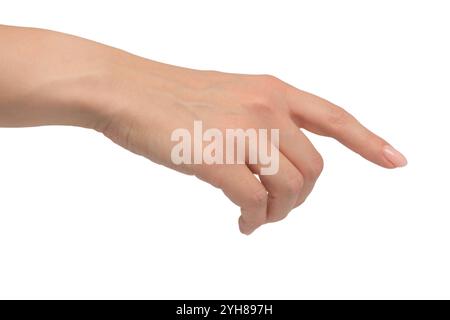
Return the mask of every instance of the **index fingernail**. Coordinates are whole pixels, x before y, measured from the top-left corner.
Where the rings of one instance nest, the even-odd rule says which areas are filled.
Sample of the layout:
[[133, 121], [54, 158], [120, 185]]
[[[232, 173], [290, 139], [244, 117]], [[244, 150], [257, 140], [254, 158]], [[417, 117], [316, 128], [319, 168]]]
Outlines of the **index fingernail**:
[[406, 157], [401, 154], [401, 153], [391, 146], [390, 145], [386, 145], [383, 149], [383, 153], [386, 159], [396, 167], [403, 167], [407, 165], [407, 161]]

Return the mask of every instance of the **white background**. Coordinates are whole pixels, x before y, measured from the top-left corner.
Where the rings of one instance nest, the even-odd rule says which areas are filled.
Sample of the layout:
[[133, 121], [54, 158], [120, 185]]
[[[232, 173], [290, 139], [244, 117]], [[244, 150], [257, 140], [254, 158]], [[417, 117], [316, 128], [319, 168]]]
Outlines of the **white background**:
[[329, 139], [309, 135], [325, 158], [325, 170], [310, 198], [283, 222], [266, 226], [249, 237], [239, 234], [236, 222], [239, 210], [219, 191], [200, 181], [156, 165], [117, 146], [99, 134], [85, 129], [62, 127], [0, 129], [0, 298], [373, 298], [450, 298], [449, 112], [450, 104], [450, 8], [447, 1], [196, 1], [2, 1], [0, 5], [0, 23], [53, 29], [92, 39], [156, 60], [194, 68], [246, 73], [270, 73], [298, 87], [322, 96], [344, 107], [403, 152], [410, 159], [407, 169], [386, 170], [371, 164]]

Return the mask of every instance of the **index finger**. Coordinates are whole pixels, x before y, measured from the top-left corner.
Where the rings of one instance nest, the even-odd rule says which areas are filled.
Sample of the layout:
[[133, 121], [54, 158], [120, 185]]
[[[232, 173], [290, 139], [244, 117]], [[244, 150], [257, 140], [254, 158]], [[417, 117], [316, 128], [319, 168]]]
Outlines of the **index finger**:
[[332, 137], [370, 161], [386, 168], [392, 168], [405, 166], [407, 162], [406, 158], [383, 139], [366, 128], [354, 117], [342, 108], [337, 106], [326, 100], [304, 91], [300, 90], [288, 85], [287, 92], [287, 101], [291, 112], [291, 116], [298, 126], [317, 134]]

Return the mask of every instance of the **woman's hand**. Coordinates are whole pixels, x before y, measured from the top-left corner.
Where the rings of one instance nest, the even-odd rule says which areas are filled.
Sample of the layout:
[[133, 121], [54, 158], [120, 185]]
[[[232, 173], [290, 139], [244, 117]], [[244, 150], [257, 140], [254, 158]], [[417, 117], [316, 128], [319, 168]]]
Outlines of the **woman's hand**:
[[[353, 117], [342, 109], [325, 100], [297, 89], [271, 76], [263, 75], [243, 75], [191, 70], [159, 64], [145, 60], [123, 66], [117, 70], [107, 91], [111, 92], [111, 100], [101, 108], [115, 110], [100, 130], [115, 142], [132, 151], [171, 168], [193, 175], [221, 189], [242, 210], [239, 224], [241, 232], [248, 234], [264, 223], [278, 221], [286, 217], [291, 210], [303, 203], [311, 191], [323, 168], [323, 158], [299, 128], [323, 135], [333, 137], [370, 161], [387, 168], [395, 168], [406, 164], [405, 158], [391, 147], [388, 143], [365, 128]], [[260, 174], [261, 163], [248, 164], [248, 148], [244, 164], [174, 164], [171, 158], [171, 151], [175, 144], [171, 139], [172, 132], [178, 128], [187, 128], [193, 137], [194, 121], [202, 120], [203, 130], [216, 127], [225, 135], [226, 129], [279, 129], [279, 169], [274, 175], [259, 175], [259, 181], [254, 174]]]
[[[97, 129], [115, 142], [133, 152], [181, 172], [194, 175], [220, 189], [242, 210], [238, 225], [243, 233], [249, 234], [264, 223], [282, 220], [294, 208], [303, 203], [311, 191], [323, 168], [322, 157], [299, 128], [334, 138], [365, 158], [385, 168], [393, 168], [406, 165], [406, 159], [385, 141], [364, 127], [346, 111], [321, 98], [297, 89], [272, 76], [262, 75], [245, 75], [187, 69], [154, 62], [115, 49], [82, 39], [48, 31], [0, 27], [0, 39], [9, 38], [7, 53], [0, 53], [0, 68], [7, 71], [0, 75], [0, 126], [17, 126], [59, 124], [77, 125]], [[261, 160], [251, 161], [254, 150], [250, 147], [249, 136], [245, 136], [246, 146], [241, 163], [209, 164], [202, 161], [195, 163], [182, 163], [173, 160], [174, 148], [177, 144], [173, 134], [178, 128], [190, 133], [191, 159], [195, 157], [195, 137], [204, 139], [200, 141], [201, 153], [211, 143], [194, 132], [194, 124], [201, 121], [202, 131], [213, 129], [224, 137], [223, 145], [215, 149], [215, 157], [219, 151], [226, 159], [226, 129], [254, 130], [259, 133], [266, 128], [268, 144], [274, 148], [271, 154], [278, 162], [273, 174], [262, 174], [261, 170], [268, 165]], [[279, 141], [272, 141], [271, 129], [278, 129]], [[235, 139], [233, 150], [237, 153], [238, 145]]]

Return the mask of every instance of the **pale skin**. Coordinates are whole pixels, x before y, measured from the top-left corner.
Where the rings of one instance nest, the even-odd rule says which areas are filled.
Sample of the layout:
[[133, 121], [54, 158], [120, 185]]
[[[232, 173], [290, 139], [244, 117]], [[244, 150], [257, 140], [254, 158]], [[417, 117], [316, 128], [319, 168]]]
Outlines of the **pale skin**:
[[[102, 133], [116, 143], [135, 153], [180, 172], [193, 175], [221, 189], [230, 200], [240, 207], [239, 229], [242, 233], [249, 234], [264, 224], [281, 220], [293, 209], [302, 204], [310, 193], [323, 168], [323, 158], [300, 129], [333, 138], [370, 161], [385, 168], [394, 168], [406, 165], [405, 157], [384, 140], [367, 129], [345, 110], [321, 98], [298, 89], [272, 76], [234, 74], [211, 71], [193, 70], [152, 61], [129, 53], [78, 37], [41, 29], [0, 26], [0, 127], [20, 127], [50, 125], [70, 125], [93, 129]], [[175, 165], [169, 158], [174, 142], [170, 140], [171, 133], [178, 128], [192, 128], [194, 120], [201, 120], [206, 127], [223, 129], [228, 128], [278, 128], [280, 132], [280, 164], [278, 174], [257, 176], [260, 166], [247, 164], [217, 164]]]

